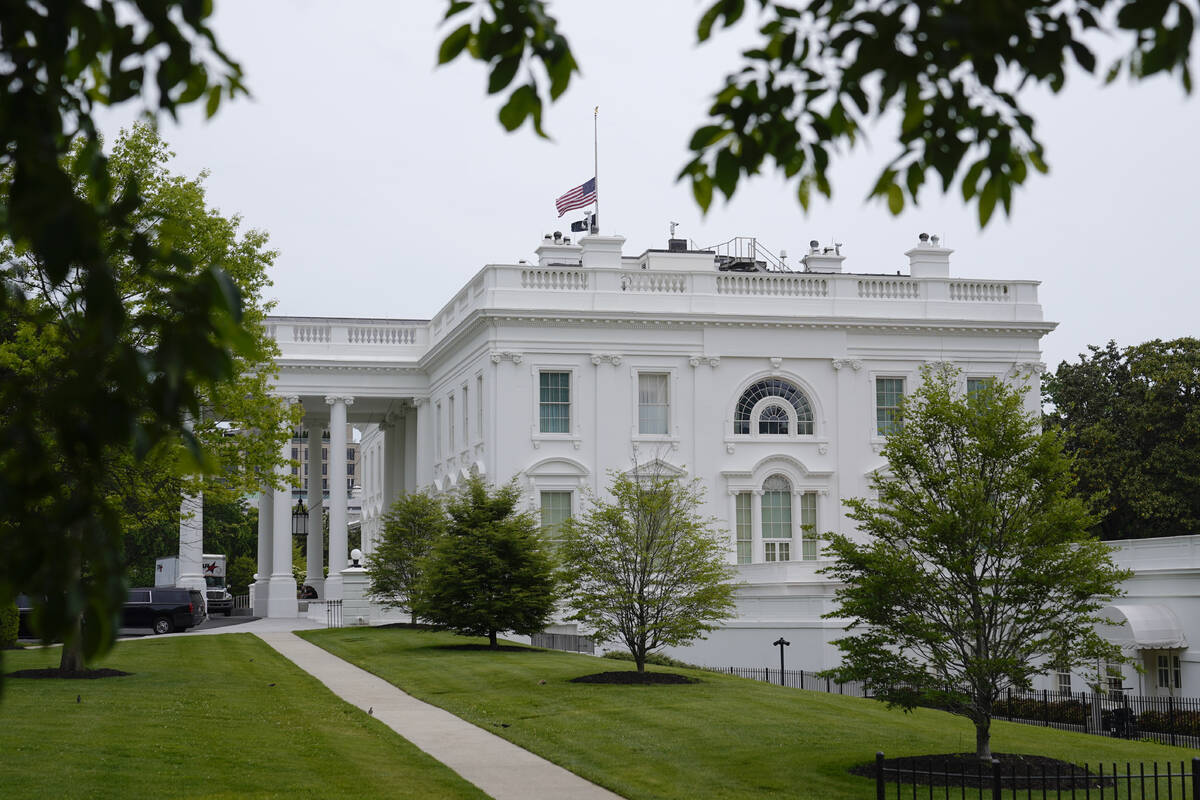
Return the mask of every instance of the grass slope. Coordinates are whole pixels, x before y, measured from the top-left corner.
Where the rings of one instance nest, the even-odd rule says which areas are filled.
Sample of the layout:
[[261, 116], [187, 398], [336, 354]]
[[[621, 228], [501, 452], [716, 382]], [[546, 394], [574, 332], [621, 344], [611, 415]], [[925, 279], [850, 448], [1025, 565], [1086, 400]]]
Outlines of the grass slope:
[[[504, 737], [628, 798], [873, 798], [874, 782], [846, 774], [851, 765], [871, 760], [878, 749], [890, 756], [969, 751], [974, 749], [974, 729], [966, 719], [921, 708], [909, 715], [874, 701], [789, 689], [712, 673], [675, 670], [702, 678], [701, 684], [665, 686], [594, 685], [569, 683], [570, 678], [634, 665], [570, 654], [536, 650], [488, 652], [462, 646], [483, 641], [445, 634], [397, 629], [370, 630], [362, 628], [304, 632], [305, 638], [395, 684], [406, 691]], [[1189, 761], [1196, 751], [1145, 743], [1135, 743], [1002, 722], [993, 723], [994, 751], [1034, 753], [1078, 762]]]
[[[215, 636], [175, 637], [121, 643], [98, 665], [133, 672], [132, 676], [94, 680], [35, 680], [6, 678], [0, 700], [0, 798], [114, 798], [329, 797], [484, 798], [483, 793], [376, 720], [336, 698], [325, 687], [250, 633]], [[5, 671], [58, 665], [59, 652], [55, 649], [5, 653]]]

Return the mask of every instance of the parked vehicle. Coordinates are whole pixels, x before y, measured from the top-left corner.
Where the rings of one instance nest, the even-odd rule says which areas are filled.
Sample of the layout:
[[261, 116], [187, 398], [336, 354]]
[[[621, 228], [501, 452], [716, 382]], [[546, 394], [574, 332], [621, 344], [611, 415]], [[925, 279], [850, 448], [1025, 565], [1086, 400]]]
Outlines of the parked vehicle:
[[205, 619], [204, 598], [198, 590], [156, 586], [156, 587], [129, 589], [127, 601], [122, 609], [122, 628], [150, 628], [157, 634], [183, 631], [200, 624]]
[[[226, 616], [231, 616], [234, 604], [233, 597], [226, 586], [226, 556], [221, 554], [203, 554], [201, 562], [201, 571], [206, 583], [205, 597], [208, 615], [220, 613]], [[179, 557], [156, 558], [155, 586], [168, 587], [178, 586], [179, 570]]]

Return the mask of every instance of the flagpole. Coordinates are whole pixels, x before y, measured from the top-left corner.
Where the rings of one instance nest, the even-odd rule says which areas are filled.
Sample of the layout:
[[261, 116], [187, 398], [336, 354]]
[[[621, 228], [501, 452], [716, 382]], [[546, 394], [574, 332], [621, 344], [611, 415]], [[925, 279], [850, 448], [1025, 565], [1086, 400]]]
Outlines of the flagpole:
[[598, 220], [599, 216], [599, 191], [598, 168], [598, 105], [594, 107], [594, 179], [596, 182], [596, 195], [594, 215], [594, 223], [591, 227], [591, 233], [598, 234], [599, 230]]

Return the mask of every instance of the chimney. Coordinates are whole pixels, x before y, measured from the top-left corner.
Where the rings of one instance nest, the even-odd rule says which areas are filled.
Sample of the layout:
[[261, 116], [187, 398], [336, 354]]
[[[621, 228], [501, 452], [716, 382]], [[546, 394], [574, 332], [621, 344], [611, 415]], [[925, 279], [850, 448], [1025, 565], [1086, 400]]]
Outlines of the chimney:
[[582, 248], [582, 266], [586, 268], [621, 268], [622, 245], [626, 239], [622, 236], [611, 236], [590, 235], [580, 238], [580, 244]]
[[925, 233], [920, 233], [918, 245], [904, 254], [909, 258], [910, 274], [913, 278], [936, 277], [949, 277], [949, 258], [953, 250], [940, 246], [940, 237], [936, 235], [931, 236]]
[[809, 242], [809, 249], [806, 255], [802, 258], [802, 262], [808, 272], [819, 273], [842, 273], [842, 264], [845, 258], [840, 252], [841, 243], [837, 243], [832, 247], [826, 247], [822, 248], [816, 239]]
[[570, 237], [564, 237], [559, 230], [551, 234], [546, 234], [543, 238], [542, 242], [535, 252], [538, 258], [538, 266], [580, 266], [581, 245], [571, 243]]

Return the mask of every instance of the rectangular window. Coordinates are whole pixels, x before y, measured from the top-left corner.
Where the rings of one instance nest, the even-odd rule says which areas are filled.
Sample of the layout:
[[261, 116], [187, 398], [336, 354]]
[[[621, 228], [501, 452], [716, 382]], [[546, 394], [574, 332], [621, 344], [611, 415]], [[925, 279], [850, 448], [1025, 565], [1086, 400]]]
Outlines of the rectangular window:
[[322, 461], [328, 461], [328, 448], [322, 446], [321, 453], [321, 457]]
[[1180, 656], [1176, 655], [1171, 657], [1173, 666], [1172, 668], [1174, 684], [1174, 688], [1178, 689], [1182, 689], [1181, 674], [1181, 661]]
[[541, 531], [548, 540], [555, 540], [559, 539], [562, 524], [571, 517], [572, 495], [571, 491], [544, 491], [540, 493], [541, 511]]
[[294, 446], [291, 450], [291, 460], [299, 460], [299, 448]]
[[478, 375], [476, 382], [476, 436], [477, 440], [482, 440], [484, 435], [483, 414], [483, 375]]
[[1124, 678], [1122, 669], [1120, 664], [1105, 662], [1105, 687], [1108, 693], [1120, 697], [1123, 693], [1123, 682]]
[[539, 377], [539, 424], [541, 433], [570, 433], [570, 372], [540, 372]]
[[987, 377], [968, 377], [966, 383], [966, 395], [969, 400], [993, 382], [995, 378]]
[[328, 479], [323, 477], [322, 482], [322, 489], [324, 490], [328, 490]]
[[1157, 656], [1157, 685], [1161, 688], [1170, 688], [1170, 665], [1168, 656], [1161, 654]]
[[303, 473], [306, 477], [309, 473], [309, 464], [306, 460], [303, 466]]
[[880, 377], [876, 379], [876, 388], [877, 434], [885, 436], [897, 430], [900, 424], [900, 403], [904, 395], [904, 378]]
[[292, 466], [291, 469], [291, 474], [294, 475], [298, 475], [299, 473], [299, 467], [297, 466]]
[[784, 542], [764, 542], [764, 557], [766, 562], [785, 561], [790, 561], [790, 542]]
[[448, 426], [447, 449], [449, 453], [453, 453], [456, 447], [455, 432], [455, 397], [453, 393], [448, 397], [447, 418]]
[[735, 522], [738, 564], [747, 564], [752, 563], [752, 494], [748, 492], [741, 492], [736, 495], [736, 518]]
[[469, 410], [469, 401], [468, 388], [465, 384], [462, 388], [462, 401], [461, 405], [462, 411], [462, 436], [464, 449], [468, 446], [471, 440], [469, 426], [470, 417]]
[[807, 560], [816, 560], [818, 547], [817, 536], [816, 501], [817, 497], [815, 492], [804, 492], [800, 497], [800, 516], [802, 544], [802, 559]]
[[1069, 694], [1072, 690], [1071, 674], [1069, 670], [1058, 670], [1056, 673], [1056, 679], [1057, 691], [1060, 693]]
[[646, 435], [665, 435], [669, 433], [669, 375], [664, 373], [638, 373], [638, 405], [639, 433]]
[[347, 461], [353, 461], [356, 456], [356, 449], [352, 447], [347, 447]]
[[328, 473], [328, 464], [329, 463], [326, 462], [322, 463], [322, 467], [321, 474], [323, 475], [327, 475]]
[[352, 477], [355, 473], [355, 464], [351, 462], [352, 463], [347, 463], [346, 468], [346, 474]]

